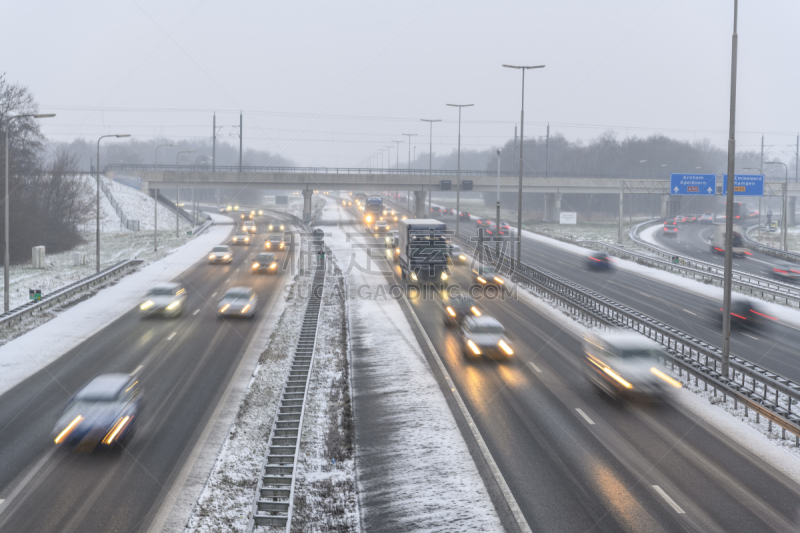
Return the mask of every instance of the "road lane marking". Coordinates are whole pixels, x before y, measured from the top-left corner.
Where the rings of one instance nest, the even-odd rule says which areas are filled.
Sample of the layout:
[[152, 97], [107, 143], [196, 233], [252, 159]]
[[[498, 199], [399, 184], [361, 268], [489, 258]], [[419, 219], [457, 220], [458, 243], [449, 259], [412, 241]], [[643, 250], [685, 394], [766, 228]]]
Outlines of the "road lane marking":
[[216, 290], [215, 292], [211, 294], [211, 296], [212, 298], [217, 295], [217, 294]]
[[168, 336], [167, 340], [171, 340], [176, 336], [177, 332], [175, 331]]
[[200, 311], [200, 309], [198, 309], [194, 311], [192, 315], [194, 316], [198, 314]]
[[585, 419], [587, 423], [591, 425], [595, 425], [595, 424], [588, 415], [585, 414], [580, 408], [576, 408], [576, 411]]
[[651, 485], [673, 509], [679, 514], [685, 514], [681, 507], [677, 505], [677, 504], [660, 486], [656, 485]]
[[684, 309], [684, 311], [694, 316], [697, 316], [697, 314], [687, 309]]
[[759, 340], [759, 338], [755, 336], [751, 335], [747, 333], [744, 333], [742, 334], [750, 338], [755, 340]]
[[142, 370], [144, 366], [141, 364], [136, 367], [136, 369], [129, 375], [133, 376], [137, 374]]
[[541, 373], [542, 371], [541, 369], [536, 366], [533, 362], [529, 362], [529, 364], [536, 372]]

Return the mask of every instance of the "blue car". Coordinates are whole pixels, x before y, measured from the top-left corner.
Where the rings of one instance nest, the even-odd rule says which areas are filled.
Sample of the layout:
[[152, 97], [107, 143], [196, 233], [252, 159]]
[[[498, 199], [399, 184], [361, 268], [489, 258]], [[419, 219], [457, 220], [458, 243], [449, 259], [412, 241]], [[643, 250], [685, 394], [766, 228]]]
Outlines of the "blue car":
[[72, 397], [67, 404], [52, 433], [55, 444], [73, 449], [78, 448], [85, 451], [92, 451], [98, 448], [118, 448], [130, 440], [142, 406], [141, 390], [137, 376], [120, 373], [98, 375]]
[[590, 270], [611, 270], [611, 258], [604, 252], [594, 252], [588, 255], [587, 261], [587, 265]]

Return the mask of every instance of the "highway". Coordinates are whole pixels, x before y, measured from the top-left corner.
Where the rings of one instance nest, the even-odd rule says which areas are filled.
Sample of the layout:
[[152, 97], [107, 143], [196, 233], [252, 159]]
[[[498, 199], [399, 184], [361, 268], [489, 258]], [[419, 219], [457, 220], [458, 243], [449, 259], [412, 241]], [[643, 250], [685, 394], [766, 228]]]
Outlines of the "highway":
[[[234, 246], [234, 261], [228, 265], [210, 265], [202, 260], [178, 278], [189, 293], [184, 315], [175, 319], [140, 319], [136, 307], [44, 369], [0, 397], [0, 501], [0, 532], [72, 532], [145, 531], [222, 395], [259, 324], [281, 298], [288, 273], [271, 276], [256, 276], [249, 273], [250, 258], [260, 251], [265, 234], [262, 230], [250, 247]], [[137, 368], [146, 404], [134, 436], [121, 452], [85, 453], [56, 449], [49, 434], [67, 399], [96, 374], [111, 372], [134, 372]], [[220, 320], [216, 315], [216, 302], [229, 287], [245, 284], [256, 288], [261, 310], [254, 320]], [[255, 220], [265, 230], [266, 218]]]
[[[559, 324], [544, 317], [521, 300], [481, 301], [482, 309], [504, 324], [516, 353], [511, 361], [465, 361], [456, 329], [445, 326], [440, 302], [412, 299], [412, 307], [449, 372], [532, 530], [549, 532], [600, 531], [797, 531], [800, 491], [797, 485], [679, 407], [670, 403], [647, 405], [620, 405], [599, 396], [584, 379], [577, 364], [581, 344]], [[454, 267], [455, 281], [464, 287], [472, 283], [467, 267]], [[401, 283], [398, 267], [392, 263], [384, 265], [387, 283]], [[365, 241], [380, 242], [367, 235]]]

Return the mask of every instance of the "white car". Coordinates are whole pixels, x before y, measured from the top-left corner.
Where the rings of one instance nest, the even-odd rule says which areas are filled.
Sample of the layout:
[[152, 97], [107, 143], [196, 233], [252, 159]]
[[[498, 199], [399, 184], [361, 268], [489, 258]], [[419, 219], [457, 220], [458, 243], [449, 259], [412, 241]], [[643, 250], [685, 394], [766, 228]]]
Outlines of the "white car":
[[231, 263], [233, 254], [231, 247], [226, 245], [220, 245], [214, 247], [210, 253], [208, 257], [209, 263], [213, 264], [216, 263]]
[[502, 324], [493, 317], [486, 315], [468, 316], [464, 318], [461, 324], [462, 350], [466, 358], [473, 358], [481, 356], [509, 358], [515, 354], [505, 334], [505, 330]]
[[169, 317], [176, 317], [182, 314], [187, 297], [186, 289], [177, 283], [164, 283], [155, 285], [149, 289], [144, 300], [139, 307], [140, 315], [144, 317], [155, 315], [161, 315]]
[[712, 213], [706, 212], [708, 213], [703, 213], [698, 219], [699, 224], [700, 223], [711, 224], [714, 222], [714, 214]]
[[218, 315], [222, 317], [234, 316], [233, 317], [253, 318], [257, 311], [257, 306], [258, 300], [253, 289], [248, 287], [233, 287], [224, 294], [218, 305]]
[[249, 220], [243, 223], [243, 230], [248, 233], [252, 234], [256, 233], [257, 229], [254, 222]]

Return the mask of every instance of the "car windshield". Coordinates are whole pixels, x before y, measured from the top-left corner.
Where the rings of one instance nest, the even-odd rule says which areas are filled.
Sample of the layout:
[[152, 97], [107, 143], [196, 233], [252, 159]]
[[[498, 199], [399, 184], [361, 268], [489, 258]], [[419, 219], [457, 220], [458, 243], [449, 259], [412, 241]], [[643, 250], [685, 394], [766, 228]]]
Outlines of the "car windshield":
[[274, 260], [274, 255], [270, 254], [259, 254], [256, 256], [256, 260], [262, 262], [269, 262], [273, 260]]
[[480, 324], [471, 329], [473, 334], [500, 334], [504, 333], [504, 329], [502, 325], [498, 324]]
[[619, 352], [619, 356], [624, 359], [632, 359], [636, 358], [643, 359], [656, 359], [658, 354], [656, 350], [649, 348], [643, 348], [639, 349], [624, 349]]
[[227, 292], [225, 297], [231, 299], [248, 299], [251, 295], [250, 291], [246, 290], [239, 289], [235, 289]]
[[224, 253], [228, 251], [228, 248], [224, 246], [217, 246], [212, 249], [213, 252], [219, 252]]
[[175, 289], [167, 287], [152, 287], [148, 293], [148, 295], [157, 296], [170, 296], [176, 294], [177, 291]]
[[482, 266], [480, 270], [480, 273], [486, 275], [490, 275], [495, 273], [496, 269], [492, 266], [486, 265], [488, 266]]
[[282, 236], [274, 235], [269, 237], [269, 241], [274, 242], [279, 242], [283, 240]]

